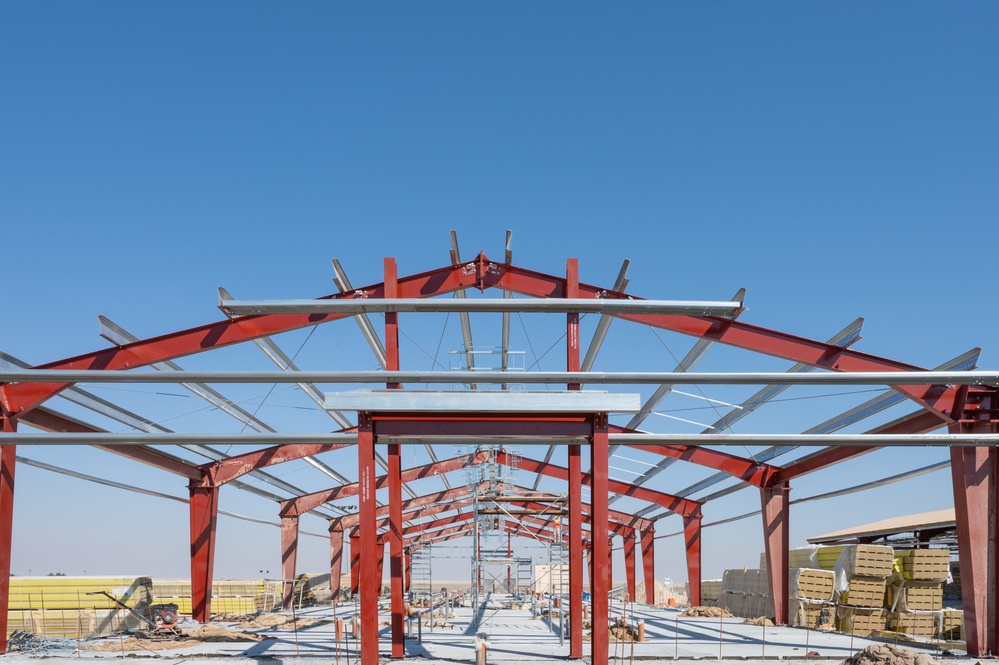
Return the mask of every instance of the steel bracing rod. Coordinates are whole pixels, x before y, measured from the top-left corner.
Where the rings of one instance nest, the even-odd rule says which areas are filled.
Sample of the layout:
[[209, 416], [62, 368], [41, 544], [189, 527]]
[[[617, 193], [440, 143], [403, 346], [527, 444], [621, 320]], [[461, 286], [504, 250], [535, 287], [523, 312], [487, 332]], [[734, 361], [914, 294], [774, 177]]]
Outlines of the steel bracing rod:
[[[785, 443], [800, 446], [926, 446], [994, 445], [999, 441], [999, 434], [987, 433], [963, 434], [833, 434], [818, 436], [799, 434], [753, 434], [709, 435], [669, 433], [660, 434], [644, 433], [610, 433], [609, 440], [623, 445], [664, 446], [744, 446], [771, 443]], [[243, 433], [93, 433], [74, 433], [10, 434], [0, 439], [0, 444], [55, 445], [181, 445], [199, 442], [228, 445], [356, 443], [358, 435], [351, 433], [277, 433], [271, 434]], [[436, 436], [395, 436], [379, 435], [378, 443], [421, 444], [425, 442], [438, 443], [455, 443], [455, 437], [446, 435]], [[552, 437], [541, 438], [530, 435], [523, 436], [504, 434], [496, 436], [480, 435], [481, 440], [498, 440], [503, 442], [548, 445]], [[571, 442], [577, 439], [567, 436]]]
[[[446, 384], [477, 382], [495, 384], [510, 382], [511, 374], [502, 372], [378, 371], [301, 371], [295, 372], [241, 371], [191, 371], [165, 373], [140, 370], [96, 370], [2, 369], [0, 373], [0, 381], [10, 384], [55, 382], [62, 383], [174, 383], [194, 382], [205, 383], [392, 383]], [[523, 372], [516, 375], [517, 383], [552, 385], [574, 383], [615, 385], [663, 383], [721, 385], [766, 385], [777, 384], [800, 385], [973, 386], [991, 386], [999, 383], [999, 371], [895, 371], [889, 372], [827, 372], [792, 375], [780, 372], [712, 372], [690, 373], [660, 372]]]
[[[387, 364], [385, 348], [381, 340], [378, 336], [370, 319], [366, 314], [360, 314], [352, 318], [357, 322], [363, 336], [368, 343], [381, 367], [385, 368]], [[346, 274], [338, 260], [334, 258], [332, 264], [335, 275], [335, 283], [342, 293], [350, 293], [354, 290]]]
[[[252, 339], [253, 343], [285, 373], [294, 374], [300, 374], [300, 370], [270, 337], [263, 336]], [[309, 381], [296, 381], [303, 393], [323, 410], [325, 396]], [[329, 416], [342, 428], [348, 428], [353, 426], [352, 422], [342, 414], [336, 411], [328, 411]], [[228, 292], [224, 288], [219, 287], [219, 293], [228, 296]]]
[[[642, 406], [639, 412], [635, 414], [626, 426], [630, 429], [635, 429], [650, 415], [666, 396], [674, 390], [676, 384], [664, 383], [659, 386], [653, 394]], [[700, 338], [691, 348], [686, 355], [678, 364], [674, 372], [681, 373], [689, 373], [692, 367], [704, 357], [708, 351], [716, 342], [707, 338]], [[745, 296], [745, 289], [740, 289], [733, 300], [742, 301]], [[613, 446], [610, 453], [614, 452], [615, 448]]]
[[[66, 400], [144, 432], [172, 433], [170, 430], [76, 387], [70, 387], [61, 394]], [[141, 447], [117, 446], [107, 450], [142, 463], [196, 480], [201, 477], [200, 469], [185, 460], [151, 448]], [[105, 432], [100, 428], [49, 409], [40, 407], [19, 417], [20, 421], [38, 429], [63, 432], [76, 431], [98, 433]], [[258, 479], [295, 495], [303, 493], [301, 489], [265, 472], [259, 471], [252, 474]], [[222, 459], [225, 455], [207, 446], [193, 443], [183, 447], [194, 453], [215, 461]], [[237, 482], [232, 487], [274, 500], [284, 499], [279, 496], [245, 483]], [[23, 361], [4, 353], [0, 353], [0, 366], [24, 366]], [[325, 513], [319, 512], [321, 516], [328, 517]]]
[[[360, 488], [358, 481], [302, 495], [282, 501], [281, 516], [300, 514], [332, 501], [357, 495]], [[485, 461], [488, 456], [484, 453], [480, 453], [471, 457], [467, 456], [456, 457], [434, 464], [428, 464], [400, 471], [402, 483], [420, 479], [432, 477], [458, 470], [470, 464], [477, 464]], [[377, 490], [388, 486], [390, 481], [388, 474], [374, 477], [373, 484], [369, 490]]]
[[[365, 313], [353, 317], [382, 369], [387, 369], [387, 357], [384, 345], [378, 336], [370, 319]], [[335, 275], [334, 281], [341, 292], [353, 292], [353, 288], [349, 279], [338, 260], [334, 258], [332, 262]], [[432, 461], [437, 461], [435, 453], [430, 445], [425, 445], [426, 449]], [[446, 478], [442, 478], [446, 487], [449, 487]], [[380, 455], [376, 455], [376, 461], [381, 460]], [[387, 467], [382, 465], [383, 470]]]
[[732, 301], [639, 300], [588, 298], [527, 298], [513, 299], [491, 298], [466, 299], [416, 298], [383, 298], [308, 300], [297, 299], [277, 300], [239, 300], [220, 298], [219, 308], [229, 316], [286, 315], [295, 314], [353, 314], [375, 312], [454, 312], [591, 313], [623, 315], [682, 315], [732, 318], [742, 309], [742, 303]]
[[[85, 474], [17, 455], [18, 463], [92, 483], [126, 491], [185, 504], [190, 504], [189, 498], [179, 497], [98, 477]], [[244, 521], [272, 526], [280, 528], [280, 523], [247, 516], [219, 509], [218, 514], [224, 516]], [[328, 535], [301, 530], [300, 534], [328, 539]]]
[[[469, 371], [474, 370], [474, 356], [472, 352], [473, 343], [469, 313], [468, 311], [460, 311], [459, 315], [466, 361], [467, 367]], [[450, 231], [451, 253], [450, 253], [452, 265], [456, 267], [461, 265], [460, 255], [456, 232], [453, 230]], [[464, 290], [460, 290], [454, 293], [455, 298], [462, 301], [466, 300], [466, 295]], [[475, 384], [469, 384], [472, 390], [476, 389]]]
[[[840, 430], [905, 401], [906, 397], [893, 391], [878, 396], [803, 432], [810, 435], [824, 435]], [[980, 349], [975, 348], [940, 365], [934, 370], [960, 371], [974, 369], [980, 354]], [[677, 492], [678, 496], [687, 496], [706, 489], [728, 478], [728, 474], [718, 473]], [[797, 446], [785, 445], [770, 447], [753, 455], [754, 459], [760, 462], [765, 462], [795, 450]], [[745, 483], [739, 482], [703, 498], [704, 501], [710, 501], [732, 493], [744, 487]], [[740, 418], [738, 409], [733, 409], [715, 424], [719, 430], [723, 422], [732, 423]], [[745, 409], [755, 408], [753, 400], [759, 400], [769, 388], [761, 391], [742, 404]], [[648, 514], [648, 510], [644, 509], [638, 513], [642, 515]]]
[[[258, 432], [275, 432], [275, 429], [207, 385], [196, 383], [184, 383], [180, 385], [210, 403], [248, 427]], [[123, 345], [139, 341], [139, 338], [104, 316], [98, 316], [102, 337], [117, 345]], [[350, 482], [347, 478], [311, 456], [302, 459], [326, 475], [341, 482]], [[183, 371], [182, 367], [171, 361], [150, 364], [155, 371]]]
[[[603, 313], [599, 319], [584, 357], [580, 365], [580, 371], [590, 372], [605, 339], [611, 323], [614, 317]], [[623, 292], [628, 284], [627, 272], [630, 266], [630, 259], [625, 259], [614, 283], [613, 292]], [[556, 448], [552, 444], [546, 453], [544, 462], [549, 462]], [[537, 488], [542, 480], [542, 475], [538, 474], [532, 487]]]
[[[732, 408], [728, 413], [703, 431], [704, 435], [713, 432], [720, 433], [725, 431], [737, 422], [790, 387], [790, 384], [774, 385], [764, 387], [736, 408]], [[858, 318], [827, 341], [829, 345], [847, 348], [859, 339], [863, 324], [863, 318]], [[638, 484], [643, 484], [663, 471], [678, 460], [665, 458], [647, 470], [634, 481]], [[644, 404], [641, 412], [634, 417], [627, 427], [634, 430], [654, 407], [647, 410]], [[816, 367], [802, 363], [797, 363], [786, 371], [793, 374], [813, 371]], [[711, 477], [713, 484], [726, 477], [728, 474], [721, 473]], [[695, 350], [700, 343], [708, 341], [703, 339], [695, 345]], [[681, 492], [680, 496], [690, 496]], [[617, 497], [611, 497], [612, 502]], [[760, 459], [755, 455], [753, 459]], [[905, 398], [899, 395], [900, 400]]]

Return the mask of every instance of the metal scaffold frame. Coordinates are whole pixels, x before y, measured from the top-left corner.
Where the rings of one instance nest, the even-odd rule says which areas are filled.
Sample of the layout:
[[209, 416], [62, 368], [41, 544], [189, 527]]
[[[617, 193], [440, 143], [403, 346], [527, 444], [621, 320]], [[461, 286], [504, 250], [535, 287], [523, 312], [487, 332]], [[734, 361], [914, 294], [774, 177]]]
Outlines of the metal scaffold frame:
[[[612, 537], [622, 538], [630, 595], [634, 599], [636, 560], [640, 553], [646, 590], [652, 590], [655, 522], [677, 515], [682, 521], [691, 602], [700, 602], [701, 530], [705, 504], [741, 486], [759, 493], [773, 619], [786, 624], [791, 481], [882, 447], [930, 445], [949, 448], [965, 602], [968, 652], [974, 656], [998, 653], [995, 500], [999, 475], [999, 371], [974, 371], [977, 349], [931, 370], [854, 350], [859, 321], [825, 343], [741, 322], [745, 292], [728, 301], [643, 300], [627, 292], [626, 264], [610, 289], [580, 282], [578, 261], [569, 258], [563, 275], [544, 274], [513, 265], [509, 233], [504, 260], [494, 262], [483, 253], [463, 262], [452, 233], [451, 261], [441, 268], [399, 277], [395, 259], [384, 259], [381, 282], [354, 289], [338, 261], [333, 261], [338, 292], [315, 300], [241, 301], [219, 290], [224, 320], [141, 340], [103, 317], [100, 329], [113, 346], [32, 367], [6, 354], [0, 357], [0, 625], [5, 635], [17, 446], [86, 445], [130, 458], [180, 478], [188, 486], [193, 612], [198, 621], [209, 620], [220, 490], [227, 485], [278, 501], [281, 527], [282, 580], [295, 580], [300, 519], [308, 513], [328, 521], [333, 598], [340, 596], [340, 572], [349, 548], [352, 585], [360, 594], [361, 663], [378, 663], [377, 601], [384, 548], [388, 544], [391, 587], [391, 657], [404, 657], [403, 598], [412, 583], [412, 552], [452, 538], [476, 537], [483, 518], [499, 532], [552, 541], [551, 513], [570, 517], [557, 531], [567, 546], [569, 608], [581, 608], [584, 546], [591, 566], [593, 626], [608, 622]], [[891, 390], [803, 433], [719, 434], [790, 386], [881, 385]], [[176, 383], [243, 424], [245, 432], [176, 432], [88, 392], [81, 383]], [[348, 319], [356, 321], [381, 370], [302, 370], [273, 340], [279, 334]], [[593, 364], [613, 320], [694, 338], [694, 346], [674, 371], [593, 372]], [[644, 431], [641, 422], [680, 384], [764, 387], [700, 434]], [[280, 432], [206, 384], [292, 383], [336, 425], [334, 432]], [[463, 369], [456, 371], [402, 371], [399, 312], [458, 312], [461, 316]], [[510, 316], [529, 312], [564, 316], [564, 372], [531, 371], [511, 362]], [[181, 358], [247, 342], [255, 344], [279, 371], [186, 371], [176, 364]], [[693, 366], [716, 344], [794, 363], [787, 372], [693, 372]], [[500, 369], [477, 367], [470, 313], [501, 314]], [[269, 467], [302, 461], [335, 485], [308, 492], [270, 473]], [[660, 472], [678, 462], [711, 474], [680, 491], [665, 492]], [[610, 459], [625, 450], [654, 461], [630, 482], [611, 476]], [[117, 434], [52, 408], [54, 397], [133, 429]], [[916, 410], [853, 435], [839, 432], [907, 401]], [[590, 647], [594, 665], [608, 663], [608, 635], [595, 629]], [[570, 621], [568, 657], [583, 657], [581, 621]], [[447, 476], [471, 467], [488, 470], [478, 482], [454, 486]], [[378, 390], [324, 393], [315, 384], [380, 384]], [[600, 317], [583, 358], [579, 315]], [[346, 449], [356, 454], [356, 469], [325, 463], [322, 457]], [[509, 468], [533, 475], [533, 488], [500, 481]], [[430, 461], [404, 469], [402, 450], [420, 448]], [[440, 445], [474, 442], [469, 453], [447, 459]], [[213, 447], [229, 443], [258, 446], [231, 456]], [[444, 489], [418, 494], [417, 481], [434, 477]], [[511, 446], [546, 445], [543, 455], [521, 455]], [[727, 451], [758, 444], [771, 447], [745, 457]], [[813, 450], [782, 464], [777, 458], [804, 445]], [[558, 502], [542, 492], [541, 482], [560, 484]], [[502, 510], [484, 507], [486, 497], [494, 505], [502, 492], [512, 492]], [[465, 297], [472, 290], [501, 292], [501, 298]], [[697, 500], [693, 497], [725, 480], [733, 483]], [[642, 506], [630, 512], [611, 508], [618, 500]], [[656, 386], [647, 400], [625, 391]], [[475, 544], [473, 570], [487, 559]], [[612, 387], [607, 393], [583, 390], [586, 384]], [[609, 422], [619, 413], [631, 414], [626, 425]], [[368, 316], [385, 315], [380, 334]], [[565, 452], [565, 466], [553, 459], [556, 449]], [[291, 585], [286, 585], [284, 604], [291, 604]]]

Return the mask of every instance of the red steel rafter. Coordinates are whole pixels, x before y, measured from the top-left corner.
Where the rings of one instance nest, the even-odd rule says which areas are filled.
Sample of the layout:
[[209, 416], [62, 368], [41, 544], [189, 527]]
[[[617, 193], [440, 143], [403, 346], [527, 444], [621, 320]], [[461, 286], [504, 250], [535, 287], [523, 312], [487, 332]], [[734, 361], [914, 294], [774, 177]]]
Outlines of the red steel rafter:
[[[610, 479], [608, 484], [612, 492], [625, 495], [661, 506], [681, 515], [689, 514], [700, 510], [701, 503], [695, 500], [687, 499], [639, 486]], [[511, 456], [502, 451], [497, 454], [497, 461], [505, 465], [563, 480], [569, 480], [569, 469], [551, 463], [520, 456]], [[581, 474], [583, 485], [592, 485], [591, 473]]]

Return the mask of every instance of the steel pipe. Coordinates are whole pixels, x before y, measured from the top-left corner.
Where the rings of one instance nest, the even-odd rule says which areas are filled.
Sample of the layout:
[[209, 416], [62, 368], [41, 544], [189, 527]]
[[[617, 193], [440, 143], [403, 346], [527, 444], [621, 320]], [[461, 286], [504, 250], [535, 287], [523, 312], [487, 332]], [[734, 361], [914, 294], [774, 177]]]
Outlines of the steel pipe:
[[731, 318], [743, 308], [742, 303], [734, 301], [637, 300], [589, 298], [520, 298], [516, 299], [496, 298], [465, 299], [423, 298], [350, 298], [346, 299], [233, 300], [221, 298], [219, 307], [230, 316], [274, 314], [349, 314], [387, 312], [475, 312], [571, 313], [710, 316]]
[[[792, 434], [685, 434], [663, 433], [609, 433], [609, 442], [624, 444], [656, 444], [666, 446], [742, 446], [781, 443], [815, 447], [836, 446], [954, 446], [999, 445], [999, 433], [949, 434], [836, 434], [820, 435]], [[92, 445], [176, 445], [196, 443], [209, 444], [248, 445], [357, 443], [356, 433], [68, 433], [64, 432], [28, 434], [19, 431], [0, 434], [0, 445], [64, 445], [69, 444]], [[417, 435], [413, 436], [378, 436], [378, 443], [420, 444], [425, 443], [450, 443], [471, 438], [467, 436], [439, 435]], [[498, 436], [476, 435], [475, 440], [495, 440], [521, 444], [549, 444], [553, 437], [522, 436], [506, 434]], [[584, 443], [586, 438], [578, 437], [557, 438], [559, 443]]]
[[910, 371], [888, 372], [824, 372], [812, 374], [791, 374], [780, 372], [594, 372], [408, 371], [363, 370], [355, 371], [180, 371], [168, 373], [144, 370], [92, 370], [0, 369], [0, 382], [73, 383], [324, 383], [500, 384], [510, 383], [550, 385], [576, 383], [596, 385], [631, 384], [771, 385], [988, 385], [999, 384], [999, 371]]

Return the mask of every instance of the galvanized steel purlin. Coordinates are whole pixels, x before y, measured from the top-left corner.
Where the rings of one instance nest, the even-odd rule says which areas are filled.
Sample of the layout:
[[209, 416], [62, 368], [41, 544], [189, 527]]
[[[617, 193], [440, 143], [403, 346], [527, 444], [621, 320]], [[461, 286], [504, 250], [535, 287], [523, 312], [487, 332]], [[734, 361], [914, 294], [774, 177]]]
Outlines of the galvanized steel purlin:
[[[139, 370], [108, 370], [40, 369], [0, 369], [0, 381], [6, 382], [6, 388], [14, 390], [31, 385], [85, 383], [148, 383], [152, 384], [201, 383], [391, 383], [448, 384], [472, 382], [494, 384], [510, 383], [511, 375], [507, 372], [349, 370], [345, 371], [216, 371], [188, 370], [169, 373]], [[900, 370], [790, 374], [782, 372], [517, 372], [516, 383], [548, 385], [576, 383], [602, 385], [655, 384], [663, 383], [717, 385], [879, 385], [897, 387], [912, 387], [991, 386], [999, 383], [999, 371], [954, 371]]]

